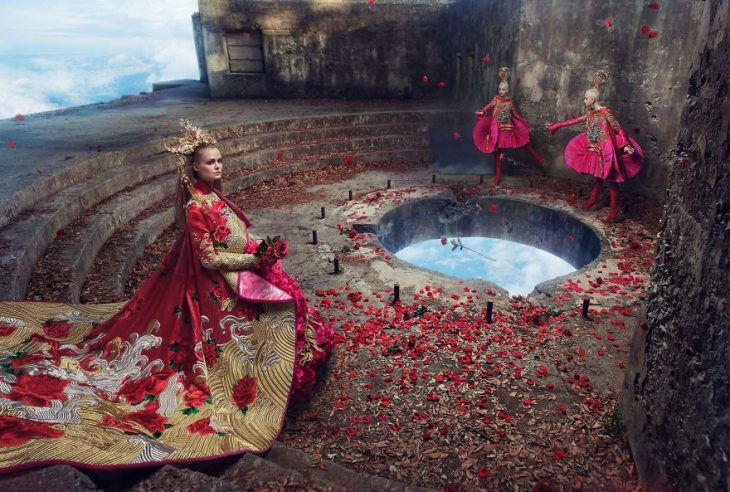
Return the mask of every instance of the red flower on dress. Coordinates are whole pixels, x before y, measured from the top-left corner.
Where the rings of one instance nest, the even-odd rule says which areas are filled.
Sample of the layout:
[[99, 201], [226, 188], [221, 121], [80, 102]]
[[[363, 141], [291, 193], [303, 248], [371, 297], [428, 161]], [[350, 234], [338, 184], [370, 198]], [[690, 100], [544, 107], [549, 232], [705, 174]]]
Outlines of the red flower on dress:
[[210, 417], [205, 417], [207, 418], [200, 419], [193, 423], [187, 426], [186, 428], [190, 433], [194, 434], [205, 435], [209, 435], [217, 432], [210, 426]]
[[48, 407], [52, 400], [65, 400], [64, 389], [70, 382], [42, 374], [33, 376], [24, 374], [19, 376], [17, 382], [13, 385], [10, 394], [0, 393], [9, 399], [30, 405]]
[[0, 417], [0, 448], [6, 448], [20, 445], [35, 439], [46, 438], [55, 438], [62, 437], [64, 434], [61, 430], [57, 429], [51, 424], [33, 421], [5, 415]]
[[233, 400], [242, 411], [255, 401], [257, 390], [257, 380], [249, 376], [246, 376], [239, 380], [233, 388], [232, 395]]
[[8, 336], [12, 334], [16, 331], [16, 327], [15, 326], [2, 324], [1, 326], [0, 324], [0, 337], [3, 337]]
[[207, 368], [211, 369], [215, 367], [218, 361], [219, 357], [219, 351], [218, 347], [216, 343], [211, 341], [203, 342], [203, 353]]
[[166, 386], [171, 373], [157, 374], [125, 383], [117, 394], [117, 398], [124, 396], [125, 402], [134, 404], [139, 402], [147, 395], [159, 395]]
[[50, 337], [55, 338], [64, 338], [68, 336], [72, 324], [64, 321], [59, 321], [49, 320], [44, 323], [43, 329], [44, 333]]
[[187, 408], [199, 407], [203, 405], [210, 396], [210, 394], [202, 390], [197, 386], [191, 384], [188, 388], [184, 395], [183, 399], [185, 404]]
[[215, 231], [213, 236], [215, 241], [221, 243], [225, 243], [228, 237], [231, 233], [231, 230], [225, 225], [218, 225]]
[[145, 409], [140, 411], [128, 413], [125, 416], [127, 420], [140, 424], [142, 426], [151, 433], [164, 432], [165, 428], [164, 424], [167, 422], [167, 418], [158, 414], [155, 410], [149, 409]]
[[37, 353], [34, 353], [12, 359], [11, 362], [11, 367], [15, 369], [25, 365], [31, 364], [37, 361], [42, 360], [47, 358], [43, 354], [35, 352]]

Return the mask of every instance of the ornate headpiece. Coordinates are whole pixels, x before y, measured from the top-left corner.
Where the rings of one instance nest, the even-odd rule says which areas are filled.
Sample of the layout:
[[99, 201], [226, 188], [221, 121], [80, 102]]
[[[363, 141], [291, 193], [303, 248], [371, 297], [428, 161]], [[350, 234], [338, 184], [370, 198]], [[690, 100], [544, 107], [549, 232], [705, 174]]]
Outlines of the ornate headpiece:
[[501, 81], [506, 83], [510, 76], [511, 72], [510, 68], [508, 67], [500, 67], [498, 71], [498, 75]]
[[215, 145], [217, 141], [214, 137], [203, 132], [201, 128], [194, 126], [189, 120], [181, 119], [180, 121], [185, 133], [177, 141], [174, 145], [165, 144], [165, 149], [170, 152], [176, 154], [186, 156], [192, 155], [196, 148], [202, 145]]
[[195, 196], [193, 185], [185, 169], [186, 163], [185, 157], [192, 156], [196, 148], [202, 145], [215, 145], [217, 141], [213, 136], [207, 134], [187, 120], [181, 118], [180, 123], [184, 130], [184, 134], [180, 137], [174, 145], [164, 144], [166, 150], [182, 157], [177, 164], [177, 169], [181, 183], [188, 190], [192, 196]]
[[593, 86], [599, 93], [601, 89], [609, 79], [609, 75], [606, 71], [602, 70], [596, 70], [593, 75]]

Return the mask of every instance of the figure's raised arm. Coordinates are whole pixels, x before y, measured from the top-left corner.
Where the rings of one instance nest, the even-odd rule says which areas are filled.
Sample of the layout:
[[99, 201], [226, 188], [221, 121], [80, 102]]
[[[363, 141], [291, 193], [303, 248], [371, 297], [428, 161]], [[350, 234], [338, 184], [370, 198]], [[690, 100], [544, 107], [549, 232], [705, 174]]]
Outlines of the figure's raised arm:
[[548, 123], [546, 125], [547, 130], [552, 134], [559, 129], [565, 127], [585, 122], [587, 118], [585, 115], [576, 118], [560, 122]]
[[198, 255], [201, 263], [204, 268], [217, 270], [232, 271], [250, 268], [256, 263], [257, 259], [253, 254], [231, 253], [226, 251], [226, 241], [231, 232], [225, 224], [213, 225], [207, 220], [203, 207], [194, 201], [187, 206], [187, 224], [193, 249]]

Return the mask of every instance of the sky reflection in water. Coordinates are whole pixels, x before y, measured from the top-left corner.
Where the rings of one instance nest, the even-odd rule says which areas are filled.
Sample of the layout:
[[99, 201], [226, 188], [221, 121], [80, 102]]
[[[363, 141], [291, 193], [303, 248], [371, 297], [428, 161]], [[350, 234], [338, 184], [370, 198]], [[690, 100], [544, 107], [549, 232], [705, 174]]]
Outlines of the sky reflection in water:
[[573, 272], [575, 268], [562, 259], [548, 252], [529, 246], [506, 240], [477, 237], [462, 238], [460, 239], [464, 245], [496, 260], [491, 261], [465, 249], [452, 251], [451, 244], [442, 245], [439, 239], [425, 241], [413, 244], [396, 253], [397, 257], [414, 265], [462, 279], [477, 278], [493, 282], [508, 290], [511, 295], [528, 295], [536, 285], [550, 279]]

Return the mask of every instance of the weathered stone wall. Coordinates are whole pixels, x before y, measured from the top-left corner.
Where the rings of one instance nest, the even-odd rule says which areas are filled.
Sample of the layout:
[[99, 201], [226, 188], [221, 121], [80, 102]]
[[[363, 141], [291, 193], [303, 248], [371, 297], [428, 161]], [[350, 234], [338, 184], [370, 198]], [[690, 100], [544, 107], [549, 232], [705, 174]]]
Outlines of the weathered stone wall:
[[682, 115], [678, 157], [670, 162], [668, 195], [648, 304], [648, 330], [637, 334], [627, 374], [623, 401], [634, 457], [641, 476], [650, 490], [730, 490], [730, 155], [730, 98], [730, 0], [708, 0], [702, 20], [688, 88], [688, 102]]
[[449, 54], [453, 70], [451, 79], [452, 85], [452, 94], [461, 102], [476, 110], [488, 102], [497, 92], [498, 79], [497, 70], [502, 66], [513, 67], [520, 22], [522, 0], [461, 0], [451, 5], [449, 30], [451, 37]]
[[[659, 10], [649, 9], [645, 0], [608, 0], [602, 1], [564, 0], [461, 0], [452, 7], [452, 34], [460, 51], [473, 49], [472, 45], [479, 47], [476, 70], [468, 63], [462, 63], [454, 77], [458, 81], [477, 78], [484, 83], [467, 84], [468, 89], [458, 93], [460, 99], [473, 107], [477, 94], [483, 104], [496, 94], [497, 68], [504, 65], [512, 67], [512, 93], [522, 113], [532, 124], [532, 143], [546, 159], [548, 174], [569, 178], [578, 177], [564, 165], [563, 147], [579, 127], [562, 130], [552, 137], [543, 129], [546, 122], [576, 117], [583, 113], [583, 93], [591, 85], [591, 74], [598, 69], [606, 69], [611, 75], [611, 80], [602, 92], [603, 100], [614, 112], [628, 133], [636, 138], [645, 151], [646, 161], [643, 171], [626, 185], [627, 189], [660, 195], [664, 193], [670, 152], [674, 148], [679, 130], [678, 114], [684, 106], [687, 88], [687, 77], [694, 53], [693, 47], [705, 2], [701, 0], [676, 0], [660, 2]], [[643, 24], [659, 34], [654, 39], [642, 34]], [[480, 60], [488, 54], [494, 59], [486, 64]]]
[[[310, 1], [201, 0], [199, 4], [206, 54], [210, 88], [212, 97], [270, 96], [283, 97], [427, 97], [445, 95], [449, 87], [435, 88], [436, 82], [448, 80], [447, 36], [448, 4], [441, 0], [425, 0], [402, 2], [395, 0], [379, 0], [373, 6], [364, 1]], [[224, 37], [225, 32], [256, 30], [262, 32], [265, 74], [244, 74], [230, 73]], [[427, 85], [421, 81], [425, 73], [431, 79]]]

